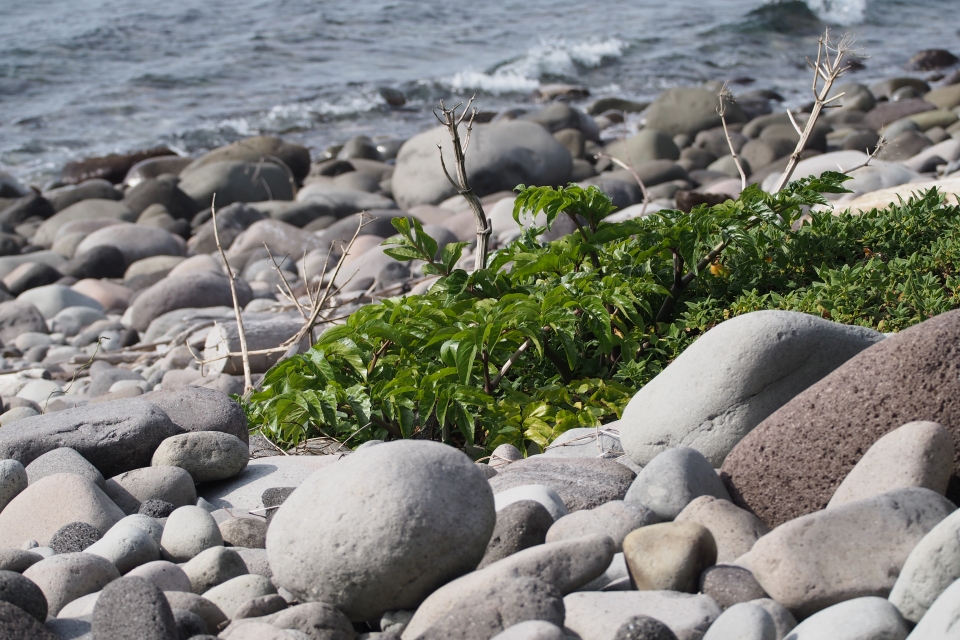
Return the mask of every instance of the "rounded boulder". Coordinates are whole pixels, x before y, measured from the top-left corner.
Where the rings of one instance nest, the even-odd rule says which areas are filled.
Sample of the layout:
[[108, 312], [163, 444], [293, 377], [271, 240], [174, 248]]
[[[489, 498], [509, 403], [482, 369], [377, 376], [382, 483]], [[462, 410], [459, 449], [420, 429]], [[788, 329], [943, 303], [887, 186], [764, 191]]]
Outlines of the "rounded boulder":
[[249, 448], [238, 438], [230, 434], [211, 431], [197, 431], [174, 436], [163, 441], [154, 453], [152, 461], [152, 466], [162, 466], [179, 467], [189, 472], [195, 483], [223, 480], [233, 477], [245, 468], [249, 460]]
[[338, 607], [352, 620], [370, 620], [390, 610], [413, 609], [438, 587], [474, 569], [482, 559], [496, 520], [493, 494], [483, 472], [464, 454], [446, 445], [424, 441], [399, 441], [372, 447], [313, 473], [277, 510], [267, 534], [267, 550], [275, 582], [303, 601], [325, 601]]

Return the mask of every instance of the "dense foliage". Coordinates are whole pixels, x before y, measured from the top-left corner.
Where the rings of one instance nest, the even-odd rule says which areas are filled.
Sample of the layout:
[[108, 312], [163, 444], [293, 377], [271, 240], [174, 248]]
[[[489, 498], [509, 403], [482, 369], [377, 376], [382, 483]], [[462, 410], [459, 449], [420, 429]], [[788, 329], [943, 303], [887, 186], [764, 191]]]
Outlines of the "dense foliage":
[[312, 350], [281, 362], [266, 375], [263, 388], [246, 403], [251, 427], [285, 446], [322, 434], [356, 445], [371, 438], [434, 438], [457, 444], [478, 456], [507, 441], [523, 448], [532, 441], [543, 447], [569, 428], [601, 424], [618, 418], [634, 391], [651, 379], [696, 337], [728, 317], [759, 309], [775, 308], [814, 313], [834, 320], [894, 331], [957, 306], [955, 269], [960, 263], [960, 208], [946, 205], [935, 191], [892, 208], [855, 215], [808, 212], [810, 205], [825, 204], [822, 193], [841, 193], [846, 176], [829, 172], [818, 178], [797, 180], [775, 196], [749, 186], [737, 200], [685, 212], [673, 210], [615, 224], [603, 221], [613, 210], [609, 199], [596, 188], [520, 188], [514, 218], [544, 212], [549, 226], [561, 214], [575, 221], [578, 231], [548, 244], [538, 241], [542, 228], [530, 228], [513, 243], [492, 255], [488, 268], [471, 273], [456, 268], [466, 243], [449, 244], [441, 250], [414, 219], [396, 219], [398, 236], [386, 242], [394, 258], [426, 260], [425, 272], [441, 276], [427, 294], [398, 297], [361, 308], [342, 325], [326, 331]]

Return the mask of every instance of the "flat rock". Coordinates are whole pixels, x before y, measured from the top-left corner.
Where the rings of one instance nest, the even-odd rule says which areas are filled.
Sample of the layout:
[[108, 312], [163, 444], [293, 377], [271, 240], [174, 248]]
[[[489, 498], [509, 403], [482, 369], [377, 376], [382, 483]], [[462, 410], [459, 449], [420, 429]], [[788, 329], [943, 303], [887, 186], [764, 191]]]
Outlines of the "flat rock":
[[176, 562], [187, 562], [202, 552], [212, 547], [223, 546], [222, 537], [216, 523], [207, 511], [197, 506], [185, 506], [177, 509], [167, 518], [160, 544], [160, 548], [164, 559]]
[[[957, 441], [960, 427], [960, 359], [953, 349], [960, 351], [960, 311], [951, 311], [927, 320], [878, 343], [854, 357], [773, 413], [740, 442], [723, 463], [725, 481], [736, 503], [751, 511], [771, 527], [825, 507], [838, 487], [873, 443], [908, 420], [929, 420], [945, 426]], [[953, 474], [959, 472], [955, 460]]]
[[175, 435], [180, 431], [160, 409], [142, 400], [134, 398], [74, 408], [19, 420], [0, 429], [0, 457], [17, 459], [24, 464], [28, 464], [47, 452], [60, 447], [71, 447], [90, 462], [106, 477], [149, 465], [152, 454], [165, 438]]
[[702, 496], [710, 496], [720, 499], [729, 500], [729, 494], [708, 460], [695, 449], [688, 447], [676, 447], [662, 452], [652, 459], [636, 477], [626, 494], [625, 501], [641, 503], [649, 508], [662, 520], [669, 521], [677, 517], [690, 502]]
[[648, 526], [633, 531], [623, 540], [623, 552], [633, 584], [641, 591], [673, 591], [693, 593], [697, 592], [701, 573], [716, 562], [716, 544], [709, 530], [698, 524], [686, 522], [667, 522]]
[[722, 563], [732, 561], [748, 552], [759, 538], [770, 532], [769, 528], [754, 515], [738, 507], [731, 502], [711, 496], [702, 496], [690, 502], [676, 518], [675, 522], [694, 522], [709, 529], [717, 545], [717, 562]]
[[485, 553], [478, 567], [482, 568], [517, 552], [544, 543], [548, 531], [554, 523], [554, 519], [544, 506], [534, 500], [522, 500], [512, 503], [497, 511], [496, 523]]
[[535, 457], [512, 463], [499, 471], [498, 475], [489, 480], [495, 494], [518, 486], [538, 484], [547, 486], [555, 490], [570, 511], [593, 508], [611, 500], [623, 500], [635, 476], [632, 471], [612, 460], [598, 459], [560, 459], [540, 457]]
[[103, 490], [105, 486], [105, 482], [101, 473], [80, 454], [76, 451], [68, 447], [61, 447], [50, 451], [40, 456], [27, 465], [25, 469], [28, 477], [28, 483], [32, 484], [47, 476], [59, 473], [69, 473], [85, 477]]
[[895, 605], [906, 620], [916, 623], [922, 618], [937, 599], [952, 584], [960, 578], [960, 512], [955, 511], [939, 523], [912, 549], [903, 566], [889, 596], [889, 600]]
[[[908, 625], [894, 606], [888, 600], [878, 597], [867, 596], [853, 599], [833, 605], [804, 620], [792, 630], [788, 638], [792, 640], [819, 640], [823, 638], [834, 640], [858, 640], [866, 638], [877, 640], [904, 640], [908, 637], [909, 629]], [[922, 636], [933, 640], [936, 636]]]
[[42, 590], [47, 602], [49, 615], [56, 616], [66, 604], [81, 597], [101, 590], [109, 583], [121, 577], [113, 563], [97, 555], [82, 553], [69, 553], [53, 556], [35, 564], [25, 571], [23, 575], [35, 583]]
[[150, 581], [137, 577], [124, 577], [113, 582], [104, 588], [94, 608], [91, 625], [91, 630], [95, 638], [114, 638], [118, 640], [169, 640], [177, 636], [177, 628], [173, 613], [162, 591]]
[[[720, 466], [731, 449], [750, 431], [777, 409], [858, 353], [883, 339], [883, 335], [869, 329], [838, 324], [811, 315], [785, 311], [757, 311], [732, 318], [716, 326], [701, 337], [631, 399], [618, 424], [623, 447], [635, 464], [646, 465], [661, 452], [672, 447], [691, 447], [702, 453], [713, 466]], [[679, 405], [671, 400], [679, 394], [687, 400]]]
[[[267, 534], [267, 549], [275, 581], [303, 601], [322, 600], [335, 605], [353, 620], [367, 620], [388, 610], [413, 608], [438, 586], [475, 568], [481, 560], [495, 524], [494, 499], [483, 473], [468, 457], [448, 446], [426, 441], [399, 441], [373, 446], [313, 473], [277, 510]], [[344, 554], [343, 546], [353, 551]]]
[[93, 526], [103, 534], [123, 517], [123, 513], [96, 485], [86, 478], [70, 474], [54, 474], [43, 479], [30, 486], [9, 503], [0, 515], [0, 547], [18, 547], [26, 540], [34, 540], [46, 547], [52, 536], [63, 525], [73, 522], [84, 522]]
[[952, 473], [954, 456], [954, 445], [951, 433], [938, 424], [931, 422], [910, 422], [888, 433], [874, 443], [839, 486], [827, 506], [828, 509], [858, 500], [872, 497], [895, 489], [909, 487], [921, 487], [945, 494]]
[[179, 467], [171, 466], [151, 466], [126, 472], [108, 479], [105, 483], [104, 491], [127, 515], [138, 513], [141, 503], [151, 500], [161, 500], [177, 507], [197, 504], [197, 496], [195, 484], [189, 472]]
[[765, 591], [799, 617], [806, 617], [842, 601], [864, 596], [887, 597], [910, 553], [923, 537], [954, 510], [952, 503], [933, 491], [920, 488], [897, 489], [876, 497], [851, 503], [832, 509], [806, 515], [781, 525], [756, 542], [752, 550], [737, 562], [749, 568]]
[[545, 542], [553, 542], [577, 538], [592, 534], [607, 535], [613, 540], [617, 552], [621, 551], [624, 538], [633, 531], [642, 527], [660, 522], [660, 518], [649, 508], [642, 504], [613, 500], [593, 509], [577, 511], [561, 518], [552, 525], [547, 533]]
[[621, 591], [617, 592], [577, 592], [564, 597], [566, 615], [564, 623], [566, 631], [577, 634], [582, 640], [613, 640], [621, 627], [634, 616], [641, 615], [652, 617], [667, 625], [679, 640], [701, 640], [708, 628], [721, 615], [721, 608], [710, 598], [703, 595], [695, 595], [666, 591]]
[[195, 483], [225, 480], [235, 476], [245, 468], [249, 460], [249, 450], [247, 444], [231, 434], [213, 431], [197, 431], [171, 437], [164, 440], [153, 454], [152, 466], [180, 467], [189, 472]]
[[337, 462], [341, 456], [332, 455], [328, 456], [305, 456], [289, 457], [277, 456], [250, 460], [245, 469], [233, 478], [220, 482], [203, 484], [199, 489], [198, 494], [217, 508], [235, 508], [247, 510], [259, 509], [265, 506], [262, 502], [262, 495], [267, 489], [282, 487], [292, 488], [297, 487], [308, 477], [319, 469]]

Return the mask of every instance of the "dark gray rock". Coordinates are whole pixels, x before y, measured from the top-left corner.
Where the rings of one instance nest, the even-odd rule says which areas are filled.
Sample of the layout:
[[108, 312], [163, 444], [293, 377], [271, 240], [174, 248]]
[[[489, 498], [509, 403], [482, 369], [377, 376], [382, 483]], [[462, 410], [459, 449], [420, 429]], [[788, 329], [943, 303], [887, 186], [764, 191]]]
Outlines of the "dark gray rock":
[[[216, 206], [226, 206], [235, 202], [257, 202], [274, 199], [281, 200], [292, 200], [294, 186], [291, 182], [291, 177], [285, 169], [271, 162], [257, 163], [229, 160], [228, 161], [212, 162], [187, 168], [181, 173], [180, 190], [197, 202], [200, 208], [210, 207], [216, 193]], [[256, 175], [258, 180], [252, 179]]]
[[[647, 110], [647, 128], [673, 136], [680, 134], [694, 136], [700, 131], [721, 126], [721, 119], [717, 112], [719, 104], [717, 94], [713, 91], [702, 88], [675, 88], [662, 92]], [[737, 104], [727, 104], [726, 119], [728, 123], [746, 122], [746, 116]]]
[[[228, 279], [225, 275], [211, 272], [195, 272], [165, 278], [145, 290], [135, 299], [130, 308], [131, 326], [139, 331], [146, 331], [151, 321], [167, 312], [183, 308], [199, 308], [215, 306], [232, 306], [233, 302]], [[242, 308], [252, 299], [251, 290], [245, 281], [237, 279], [236, 284], [238, 301]]]
[[42, 623], [46, 621], [48, 607], [46, 599], [40, 588], [34, 583], [17, 572], [0, 570], [0, 601], [6, 602], [16, 606], [30, 614]]
[[204, 431], [217, 431], [234, 435], [245, 444], [249, 444], [249, 432], [246, 416], [241, 406], [222, 391], [201, 387], [183, 387], [175, 389], [153, 391], [138, 397], [161, 409], [175, 425], [185, 432]]
[[9, 300], [0, 304], [0, 340], [4, 344], [12, 343], [16, 337], [22, 333], [33, 332], [47, 334], [48, 330], [45, 320], [39, 310], [31, 303], [18, 300]]
[[100, 540], [101, 536], [100, 532], [96, 527], [84, 522], [73, 522], [65, 525], [56, 531], [51, 537], [48, 546], [53, 549], [55, 553], [60, 554], [81, 552]]
[[[221, 247], [225, 250], [229, 249], [237, 237], [254, 223], [268, 218], [263, 212], [245, 203], [237, 202], [217, 211], [217, 233], [220, 239]], [[188, 243], [188, 248], [194, 253], [211, 253], [217, 251], [212, 219], [196, 228]]]
[[39, 263], [25, 263], [9, 274], [3, 281], [11, 295], [17, 296], [31, 289], [52, 284], [60, 280], [64, 275], [55, 268], [46, 264]]
[[54, 636], [60, 640], [91, 640], [90, 630], [91, 626], [90, 622], [85, 619], [71, 618], [50, 618], [46, 623], [46, 628], [54, 634]]
[[224, 613], [214, 604], [208, 600], [194, 593], [179, 591], [164, 591], [164, 596], [173, 610], [182, 609], [196, 614], [204, 620], [209, 630], [213, 631], [226, 624], [228, 620]]
[[138, 215], [150, 206], [156, 204], [162, 205], [172, 217], [182, 219], [189, 219], [201, 209], [195, 201], [178, 188], [176, 180], [164, 179], [145, 179], [126, 191], [123, 200], [128, 207]]
[[677, 640], [676, 635], [665, 624], [654, 618], [643, 615], [634, 615], [624, 622], [617, 631], [613, 640]]
[[250, 517], [234, 517], [218, 523], [225, 545], [237, 547], [266, 549], [267, 520]]
[[137, 577], [125, 577], [114, 581], [104, 588], [94, 607], [91, 628], [94, 638], [110, 638], [116, 640], [174, 640], [178, 638], [177, 625], [171, 608], [160, 589], [146, 579]]
[[197, 614], [188, 610], [182, 609], [173, 609], [172, 611], [177, 631], [177, 637], [181, 640], [187, 640], [196, 636], [206, 635], [209, 631], [206, 622]]
[[0, 227], [11, 230], [30, 218], [37, 218], [46, 219], [55, 214], [55, 210], [48, 200], [36, 193], [30, 193], [18, 199], [8, 206], [0, 209]]
[[613, 460], [599, 459], [568, 459], [537, 456], [512, 463], [500, 469], [498, 475], [488, 481], [496, 494], [519, 485], [545, 485], [555, 490], [570, 511], [593, 508], [610, 500], [623, 500], [635, 477], [634, 472]]
[[17, 460], [8, 459], [6, 460], [0, 460], [0, 512], [12, 500], [27, 487], [29, 482], [27, 473], [23, 465]]
[[161, 500], [148, 500], [141, 503], [138, 512], [138, 514], [156, 518], [166, 518], [175, 510], [176, 506], [168, 502]]
[[721, 607], [725, 609], [735, 604], [769, 597], [750, 571], [743, 567], [728, 565], [716, 565], [705, 570], [700, 577], [700, 592], [713, 598]]
[[71, 447], [91, 463], [106, 477], [149, 465], [152, 454], [164, 439], [177, 434], [180, 430], [162, 411], [152, 404], [137, 398], [133, 398], [59, 411], [51, 414], [24, 418], [4, 427], [0, 432], [0, 458], [14, 458], [27, 465], [45, 453], [61, 447]]
[[123, 254], [118, 248], [111, 245], [101, 245], [91, 249], [80, 256], [76, 256], [60, 266], [58, 270], [66, 276], [70, 276], [78, 279], [92, 278], [96, 279], [105, 278], [122, 278], [128, 265]]
[[544, 506], [532, 500], [521, 500], [505, 507], [497, 512], [495, 527], [484, 556], [477, 568], [482, 568], [517, 552], [544, 543], [547, 532], [554, 523], [554, 519]]
[[482, 558], [495, 524], [494, 500], [485, 476], [468, 457], [451, 447], [434, 442], [406, 440], [377, 445], [326, 466], [309, 476], [278, 510], [267, 533], [267, 550], [276, 583], [303, 600], [323, 600], [337, 606], [352, 620], [368, 620], [389, 610], [412, 608], [442, 584], [475, 568]]
[[102, 489], [105, 487], [105, 481], [101, 473], [79, 453], [70, 447], [61, 447], [50, 451], [40, 456], [24, 467], [28, 477], [28, 483], [32, 484], [47, 476], [59, 473], [69, 473], [85, 477]]
[[60, 640], [51, 631], [29, 614], [13, 604], [0, 601], [0, 636], [5, 640]]

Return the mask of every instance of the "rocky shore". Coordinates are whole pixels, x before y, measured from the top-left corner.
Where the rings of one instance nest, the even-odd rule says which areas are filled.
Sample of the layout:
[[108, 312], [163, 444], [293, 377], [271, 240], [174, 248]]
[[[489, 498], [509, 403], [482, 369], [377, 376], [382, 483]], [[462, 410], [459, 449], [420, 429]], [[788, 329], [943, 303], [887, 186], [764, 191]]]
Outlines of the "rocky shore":
[[[632, 399], [621, 420], [598, 429], [573, 429], [537, 456], [504, 444], [479, 464], [451, 446], [423, 440], [371, 441], [354, 450], [334, 443], [287, 453], [249, 431], [244, 409], [230, 397], [245, 387], [233, 295], [240, 305], [254, 383], [285, 354], [276, 347], [298, 336], [320, 290], [332, 291], [319, 310], [317, 331], [382, 298], [425, 291], [434, 281], [417, 262], [397, 262], [381, 248], [396, 216], [414, 216], [440, 244], [477, 239], [473, 213], [441, 171], [436, 145], [453, 158], [448, 132], [436, 127], [407, 140], [353, 138], [334, 148], [316, 151], [275, 137], [254, 137], [187, 159], [162, 148], [72, 162], [57, 183], [33, 189], [0, 172], [0, 638], [19, 639], [269, 639], [686, 640], [943, 639], [955, 637], [960, 607], [960, 359], [960, 311], [946, 312], [893, 336], [787, 311], [762, 311], [736, 317], [710, 330]], [[492, 248], [522, 233], [512, 216], [515, 186], [593, 184], [614, 199], [614, 221], [738, 197], [743, 185], [731, 146], [750, 182], [772, 189], [800, 137], [775, 92], [749, 89], [726, 109], [727, 136], [717, 113], [719, 86], [669, 89], [648, 105], [610, 97], [571, 107], [584, 96], [578, 87], [542, 87], [539, 104], [484, 115], [472, 131], [466, 172], [492, 223]], [[915, 55], [908, 74], [865, 85], [846, 75], [842, 98], [816, 124], [794, 178], [854, 168], [848, 194], [832, 197], [835, 209], [868, 210], [936, 185], [955, 202], [960, 189], [960, 60], [944, 50]], [[641, 119], [641, 131], [626, 136], [624, 120]], [[543, 237], [552, 239], [570, 231], [558, 224]]]

